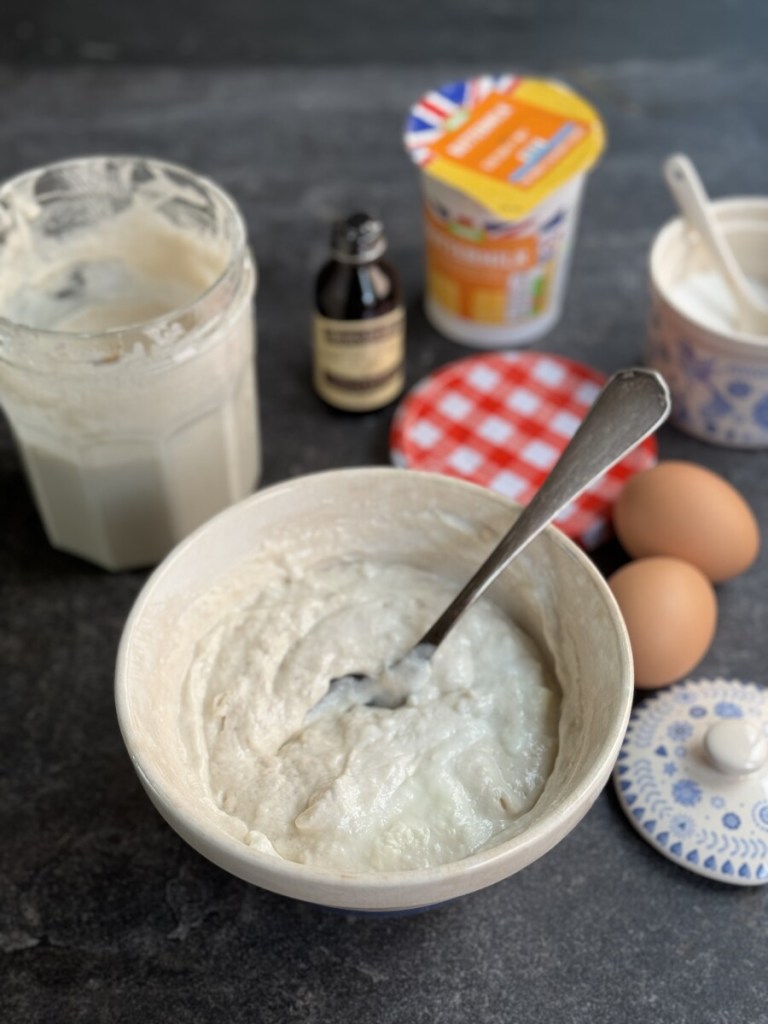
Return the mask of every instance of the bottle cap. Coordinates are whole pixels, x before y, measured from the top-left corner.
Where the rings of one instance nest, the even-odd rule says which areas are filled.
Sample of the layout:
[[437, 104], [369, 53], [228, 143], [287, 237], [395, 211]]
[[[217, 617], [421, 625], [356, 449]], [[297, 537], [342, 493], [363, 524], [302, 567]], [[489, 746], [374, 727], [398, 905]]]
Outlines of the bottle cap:
[[387, 244], [382, 222], [366, 213], [358, 212], [334, 223], [331, 234], [331, 248], [334, 258], [343, 262], [356, 263], [364, 263], [372, 261], [382, 255], [386, 249]]

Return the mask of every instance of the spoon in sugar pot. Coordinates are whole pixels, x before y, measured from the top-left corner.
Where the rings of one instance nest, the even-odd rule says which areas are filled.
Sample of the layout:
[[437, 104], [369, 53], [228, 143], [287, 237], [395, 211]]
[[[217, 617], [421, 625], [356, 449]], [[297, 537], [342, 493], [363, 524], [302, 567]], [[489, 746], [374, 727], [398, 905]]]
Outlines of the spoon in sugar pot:
[[706, 249], [732, 295], [738, 316], [738, 325], [742, 330], [768, 336], [768, 304], [762, 299], [738, 262], [712, 209], [708, 195], [692, 161], [683, 154], [674, 154], [665, 161], [663, 169], [668, 186], [684, 218], [698, 233]]
[[352, 673], [332, 680], [327, 692], [307, 714], [305, 720], [308, 724], [331, 708], [345, 708], [355, 703], [395, 709], [405, 703], [418, 677], [459, 618], [478, 599], [509, 564], [547, 525], [591, 484], [662, 424], [670, 412], [671, 402], [669, 389], [663, 377], [654, 370], [633, 367], [614, 374], [605, 385], [542, 485], [485, 561], [411, 650], [388, 667], [380, 678]]

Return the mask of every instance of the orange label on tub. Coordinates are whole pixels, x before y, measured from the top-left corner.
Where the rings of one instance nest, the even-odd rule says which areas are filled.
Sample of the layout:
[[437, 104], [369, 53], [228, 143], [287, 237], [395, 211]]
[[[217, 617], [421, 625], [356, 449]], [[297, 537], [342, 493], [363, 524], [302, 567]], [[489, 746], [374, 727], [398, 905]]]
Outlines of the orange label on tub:
[[506, 237], [490, 238], [483, 232], [475, 232], [469, 227], [463, 233], [459, 224], [443, 223], [427, 205], [425, 211], [426, 235], [427, 291], [433, 300], [449, 314], [489, 325], [502, 325], [523, 321], [544, 311], [549, 303], [549, 284], [552, 268], [548, 262], [542, 260], [537, 236], [533, 234], [514, 234]]
[[473, 110], [468, 120], [457, 130], [444, 136], [433, 145], [434, 153], [447, 159], [457, 161], [465, 168], [494, 177], [523, 189], [529, 188], [578, 145], [587, 135], [588, 125], [579, 119], [564, 116], [510, 96], [491, 94]]

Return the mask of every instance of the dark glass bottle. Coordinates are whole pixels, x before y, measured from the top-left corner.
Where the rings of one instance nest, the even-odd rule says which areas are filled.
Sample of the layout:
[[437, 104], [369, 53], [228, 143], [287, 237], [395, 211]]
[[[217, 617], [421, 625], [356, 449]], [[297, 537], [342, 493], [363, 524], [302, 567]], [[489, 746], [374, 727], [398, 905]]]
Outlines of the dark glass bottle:
[[321, 269], [316, 279], [313, 360], [314, 387], [323, 399], [341, 410], [363, 412], [378, 409], [393, 401], [402, 391], [404, 384], [405, 318], [398, 278], [394, 268], [383, 257], [387, 243], [381, 222], [365, 213], [357, 213], [334, 224], [331, 236], [331, 256]]

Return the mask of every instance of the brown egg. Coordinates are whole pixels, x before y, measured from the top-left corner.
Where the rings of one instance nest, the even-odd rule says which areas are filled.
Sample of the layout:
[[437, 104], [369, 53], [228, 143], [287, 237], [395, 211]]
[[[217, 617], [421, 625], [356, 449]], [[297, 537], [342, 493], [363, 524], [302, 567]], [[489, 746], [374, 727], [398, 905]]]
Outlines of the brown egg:
[[713, 639], [717, 621], [717, 602], [712, 585], [699, 569], [682, 560], [668, 557], [650, 557], [628, 563], [613, 574], [608, 582], [621, 610], [629, 634], [633, 655], [636, 687], [649, 688], [667, 685], [687, 675], [705, 655]]
[[657, 555], [666, 555], [682, 559], [696, 566], [714, 583], [729, 579], [746, 570], [756, 558], [760, 545], [759, 529], [755, 516], [743, 497], [723, 478], [703, 467], [688, 462], [669, 460], [632, 477], [623, 489], [614, 506], [613, 519], [618, 538], [629, 555], [635, 558]]

